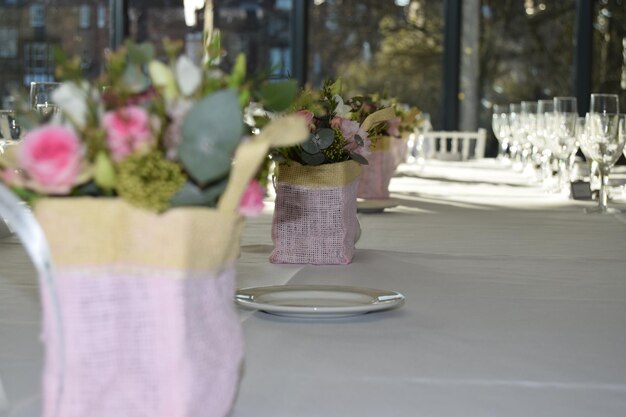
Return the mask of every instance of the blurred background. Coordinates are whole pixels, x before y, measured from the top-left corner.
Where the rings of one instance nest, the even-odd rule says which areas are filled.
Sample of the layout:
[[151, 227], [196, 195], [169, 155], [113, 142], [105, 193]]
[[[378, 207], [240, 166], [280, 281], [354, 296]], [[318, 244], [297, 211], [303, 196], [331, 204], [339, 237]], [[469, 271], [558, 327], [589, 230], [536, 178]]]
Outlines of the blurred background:
[[[490, 129], [492, 105], [564, 95], [577, 97], [581, 114], [587, 111], [590, 92], [616, 92], [626, 103], [626, 4], [619, 0], [201, 0], [0, 0], [0, 103], [4, 110], [12, 107], [11, 89], [27, 87], [31, 81], [54, 81], [53, 47], [60, 46], [67, 54], [80, 56], [85, 74], [95, 78], [101, 72], [105, 52], [123, 43], [124, 38], [160, 43], [162, 38], [184, 39], [187, 53], [198, 60], [202, 52], [202, 31], [205, 26], [220, 29], [225, 54], [222, 65], [227, 69], [236, 53], [243, 52], [247, 55], [249, 71], [268, 71], [273, 78], [294, 77], [303, 85], [319, 86], [326, 77], [342, 77], [346, 95], [376, 92], [395, 97], [430, 114], [434, 129], [463, 130]], [[488, 153], [495, 154], [496, 141], [489, 141]]]

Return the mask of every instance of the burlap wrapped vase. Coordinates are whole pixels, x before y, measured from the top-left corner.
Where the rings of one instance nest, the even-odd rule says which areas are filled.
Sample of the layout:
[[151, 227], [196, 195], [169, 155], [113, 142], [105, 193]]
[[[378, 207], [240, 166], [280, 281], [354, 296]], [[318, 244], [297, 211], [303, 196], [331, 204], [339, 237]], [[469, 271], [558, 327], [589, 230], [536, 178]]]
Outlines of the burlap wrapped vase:
[[398, 157], [395, 142], [399, 140], [388, 136], [383, 136], [376, 139], [367, 158], [368, 160], [368, 165], [364, 165], [361, 179], [358, 190], [358, 197], [365, 199], [389, 199], [389, 184], [397, 166]]
[[306, 166], [293, 162], [278, 165], [276, 180], [276, 200], [272, 228], [272, 239], [275, 246], [269, 259], [273, 263], [310, 264], [347, 264], [351, 262], [354, 254], [354, 245], [360, 229], [356, 215], [356, 196], [362, 166], [352, 160], [346, 162], [327, 164], [316, 166]]
[[120, 199], [92, 198], [45, 198], [36, 205], [35, 214], [45, 233], [51, 251], [56, 291], [56, 298], [43, 297], [43, 339], [46, 347], [43, 381], [43, 417], [174, 417], [225, 416], [229, 414], [235, 396], [243, 352], [241, 327], [233, 302], [235, 288], [233, 263], [238, 254], [239, 240], [243, 219], [234, 213], [205, 208], [177, 208], [160, 215], [137, 208]]

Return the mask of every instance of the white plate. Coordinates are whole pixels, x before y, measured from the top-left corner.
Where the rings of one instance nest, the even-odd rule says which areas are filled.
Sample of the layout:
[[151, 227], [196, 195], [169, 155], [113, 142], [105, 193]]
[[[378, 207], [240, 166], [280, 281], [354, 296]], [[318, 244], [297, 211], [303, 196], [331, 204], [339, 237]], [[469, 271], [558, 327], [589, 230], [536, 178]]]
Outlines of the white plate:
[[272, 314], [299, 317], [322, 317], [326, 318], [350, 316], [399, 307], [405, 302], [405, 297], [399, 293], [391, 291], [345, 286], [315, 285], [283, 285], [242, 289], [237, 291], [235, 299], [240, 306], [256, 309]]

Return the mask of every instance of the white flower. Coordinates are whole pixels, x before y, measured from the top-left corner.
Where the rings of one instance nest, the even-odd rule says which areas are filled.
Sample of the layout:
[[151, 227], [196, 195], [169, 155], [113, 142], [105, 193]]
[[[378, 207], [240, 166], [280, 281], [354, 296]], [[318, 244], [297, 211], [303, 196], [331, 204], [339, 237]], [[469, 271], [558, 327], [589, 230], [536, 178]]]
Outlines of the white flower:
[[338, 95], [336, 95], [333, 97], [337, 103], [337, 105], [334, 111], [335, 115], [339, 117], [350, 119], [351, 107], [349, 106], [344, 104], [342, 97]]
[[175, 69], [176, 75], [176, 79], [180, 88], [180, 90], [184, 96], [189, 96], [195, 92], [200, 86], [202, 79], [202, 71], [190, 58], [185, 55], [181, 55], [177, 60]]
[[82, 129], [86, 126], [88, 109], [87, 104], [87, 91], [89, 87], [86, 82], [81, 83], [81, 85], [71, 82], [64, 82], [52, 92], [52, 99], [55, 104], [59, 106], [60, 111], [73, 122], [78, 129]]

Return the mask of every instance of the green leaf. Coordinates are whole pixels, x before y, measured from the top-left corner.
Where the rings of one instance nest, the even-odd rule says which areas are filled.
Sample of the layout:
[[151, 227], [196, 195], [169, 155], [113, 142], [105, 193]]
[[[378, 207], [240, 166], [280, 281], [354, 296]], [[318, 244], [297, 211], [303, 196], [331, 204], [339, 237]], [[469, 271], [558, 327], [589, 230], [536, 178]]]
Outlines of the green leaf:
[[325, 158], [323, 154], [322, 153], [310, 154], [304, 152], [300, 155], [304, 163], [308, 165], [318, 165], [322, 164], [325, 160]]
[[340, 95], [341, 93], [342, 86], [341, 79], [337, 79], [334, 83], [329, 86], [329, 91], [330, 89], [331, 94], [336, 95]]
[[243, 117], [236, 92], [232, 90], [220, 90], [206, 97], [200, 101], [189, 111], [183, 123], [182, 136], [182, 142], [179, 148], [179, 155], [183, 164], [191, 177], [202, 186], [225, 176], [230, 171], [231, 158], [241, 139], [243, 132]]
[[369, 164], [367, 160], [362, 155], [355, 153], [351, 153], [349, 154], [351, 158], [352, 159], [360, 164], [364, 165], [368, 165]]
[[267, 83], [261, 85], [259, 93], [261, 101], [266, 110], [274, 112], [280, 112], [287, 109], [295, 99], [298, 94], [298, 85], [296, 80], [287, 80], [286, 81]]
[[322, 128], [317, 131], [318, 140], [318, 144], [320, 149], [325, 149], [329, 147], [334, 141], [335, 137], [335, 134], [333, 130], [328, 128]]
[[244, 53], [238, 54], [230, 76], [228, 86], [231, 88], [237, 88], [245, 81], [246, 73], [246, 59]]
[[126, 88], [132, 93], [138, 93], [146, 90], [150, 85], [150, 80], [142, 71], [139, 65], [130, 64], [126, 66], [122, 78], [122, 80]]
[[172, 206], [203, 206], [212, 207], [216, 206], [217, 201], [225, 189], [228, 183], [228, 177], [226, 177], [210, 185], [205, 190], [188, 181], [172, 198], [170, 202]]
[[301, 146], [304, 152], [310, 154], [316, 154], [320, 152], [320, 147], [318, 143], [318, 140], [315, 134], [311, 134], [307, 140], [301, 144]]
[[154, 46], [149, 43], [136, 44], [132, 42], [128, 42], [127, 45], [129, 63], [137, 65], [142, 65], [146, 64], [152, 60], [154, 56]]
[[100, 152], [96, 155], [94, 173], [94, 177], [95, 183], [104, 189], [113, 189], [116, 184], [116, 176], [115, 169], [112, 162], [105, 152]]

